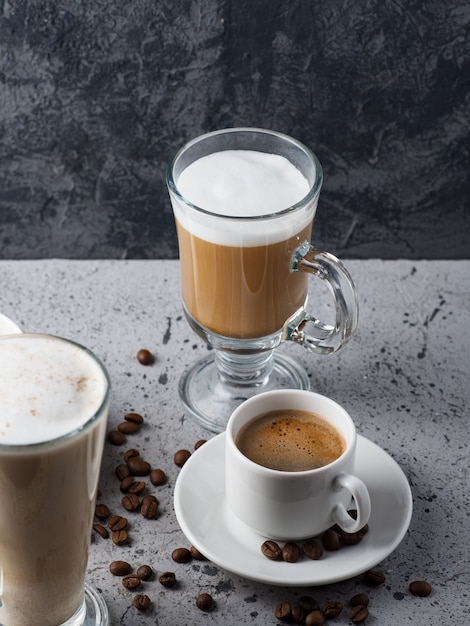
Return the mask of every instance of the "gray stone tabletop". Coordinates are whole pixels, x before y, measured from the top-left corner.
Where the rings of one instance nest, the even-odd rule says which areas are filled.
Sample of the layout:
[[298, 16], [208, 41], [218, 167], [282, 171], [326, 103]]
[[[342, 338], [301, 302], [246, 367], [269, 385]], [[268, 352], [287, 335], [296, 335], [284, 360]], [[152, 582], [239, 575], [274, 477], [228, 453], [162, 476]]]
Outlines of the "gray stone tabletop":
[[[410, 528], [396, 550], [376, 567], [387, 576], [383, 586], [368, 588], [361, 576], [317, 588], [273, 587], [236, 576], [204, 560], [179, 565], [170, 559], [173, 548], [190, 546], [178, 525], [173, 508], [173, 491], [179, 470], [173, 461], [173, 453], [180, 448], [192, 449], [197, 440], [213, 436], [187, 418], [178, 400], [177, 382], [185, 366], [206, 353], [207, 348], [191, 330], [182, 314], [178, 261], [0, 261], [0, 311], [15, 319], [24, 331], [52, 333], [73, 339], [88, 346], [100, 356], [110, 372], [114, 387], [109, 429], [121, 422], [125, 413], [135, 411], [143, 414], [146, 424], [121, 447], [106, 443], [100, 481], [101, 499], [115, 514], [124, 514], [115, 468], [128, 448], [138, 448], [144, 458], [167, 473], [168, 484], [150, 489], [160, 500], [159, 517], [151, 521], [138, 513], [128, 513], [130, 544], [121, 547], [93, 532], [89, 568], [89, 581], [100, 590], [108, 606], [112, 625], [134, 626], [180, 626], [196, 624], [278, 624], [273, 611], [283, 599], [295, 603], [301, 595], [312, 595], [320, 604], [335, 600], [347, 605], [349, 598], [362, 590], [370, 594], [368, 625], [462, 625], [470, 623], [470, 485], [469, 470], [470, 448], [470, 261], [350, 261], [346, 263], [357, 286], [361, 312], [358, 331], [346, 348], [336, 355], [313, 357], [296, 345], [280, 347], [305, 365], [313, 388], [343, 404], [354, 418], [359, 433], [379, 445], [399, 464], [411, 485], [414, 507]], [[140, 614], [132, 605], [133, 596], [108, 569], [111, 560], [124, 559], [134, 567], [149, 563], [158, 575], [140, 587], [152, 600], [151, 610]], [[423, 578], [433, 585], [430, 597], [411, 596], [408, 582]], [[216, 601], [211, 612], [201, 612], [194, 603], [200, 592], [210, 593]], [[145, 368], [135, 359], [139, 348], [148, 348], [156, 357], [154, 364]], [[166, 589], [157, 581], [159, 573], [173, 570], [179, 583]], [[332, 624], [349, 624], [346, 608]], [[311, 304], [322, 293], [311, 293]]]

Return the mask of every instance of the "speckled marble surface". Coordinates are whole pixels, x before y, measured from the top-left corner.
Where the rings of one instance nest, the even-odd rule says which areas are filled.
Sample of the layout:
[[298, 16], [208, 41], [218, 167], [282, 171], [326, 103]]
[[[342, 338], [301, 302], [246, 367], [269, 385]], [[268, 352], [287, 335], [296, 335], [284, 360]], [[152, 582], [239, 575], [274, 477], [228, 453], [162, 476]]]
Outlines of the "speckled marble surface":
[[[348, 408], [360, 433], [386, 450], [402, 468], [412, 488], [414, 508], [410, 529], [394, 553], [376, 566], [387, 575], [385, 585], [370, 590], [360, 576], [328, 586], [300, 589], [265, 585], [234, 576], [208, 562], [175, 563], [170, 559], [173, 548], [189, 545], [177, 523], [173, 508], [173, 490], [179, 470], [173, 463], [173, 453], [180, 448], [191, 448], [198, 439], [212, 436], [184, 415], [177, 394], [177, 381], [186, 364], [205, 354], [207, 347], [192, 333], [181, 312], [178, 261], [77, 261], [0, 261], [0, 310], [16, 320], [25, 331], [50, 332], [79, 341], [94, 350], [107, 365], [114, 385], [109, 427], [116, 426], [127, 411], [139, 411], [145, 418], [145, 426], [121, 448], [106, 443], [101, 478], [102, 499], [114, 513], [124, 514], [114, 469], [127, 448], [136, 447], [152, 465], [166, 470], [169, 484], [151, 490], [160, 500], [160, 514], [156, 520], [146, 520], [138, 513], [128, 513], [130, 544], [122, 548], [93, 534], [89, 566], [89, 580], [100, 590], [109, 608], [111, 624], [175, 626], [190, 624], [277, 624], [274, 614], [276, 604], [286, 599], [295, 603], [300, 595], [311, 594], [321, 603], [334, 599], [346, 603], [359, 590], [371, 594], [369, 625], [411, 624], [416, 625], [466, 624], [470, 622], [470, 556], [468, 546], [470, 527], [469, 467], [470, 345], [470, 261], [351, 261], [346, 263], [357, 285], [361, 309], [359, 330], [345, 350], [329, 357], [312, 357], [296, 345], [281, 347], [305, 364], [315, 390], [330, 396]], [[155, 579], [141, 586], [154, 603], [148, 613], [139, 613], [132, 605], [132, 596], [108, 570], [109, 562], [120, 558], [129, 561], [135, 568], [146, 562], [158, 572], [175, 571], [179, 585], [167, 590]], [[407, 591], [410, 580], [424, 578], [434, 586], [428, 598], [415, 598]], [[211, 592], [216, 604], [210, 613], [202, 613], [194, 604], [199, 592]], [[144, 346], [156, 354], [156, 362], [148, 368], [138, 364], [135, 355]], [[350, 624], [345, 611], [333, 624]]]

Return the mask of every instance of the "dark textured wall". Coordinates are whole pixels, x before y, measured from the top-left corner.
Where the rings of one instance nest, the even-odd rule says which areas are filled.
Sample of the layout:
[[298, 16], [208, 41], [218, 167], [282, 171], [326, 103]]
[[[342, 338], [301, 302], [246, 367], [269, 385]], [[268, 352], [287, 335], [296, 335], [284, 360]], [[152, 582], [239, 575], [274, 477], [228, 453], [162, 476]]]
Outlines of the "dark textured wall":
[[237, 125], [262, 126], [288, 133], [307, 143], [317, 153], [324, 166], [325, 180], [319, 207], [314, 242], [344, 257], [469, 258], [470, 249], [470, 129], [470, 4], [464, 0], [328, 0], [61, 0], [2, 0], [0, 6], [0, 258], [68, 257], [73, 258], [176, 258], [175, 229], [164, 182], [166, 163], [183, 142], [202, 132]]

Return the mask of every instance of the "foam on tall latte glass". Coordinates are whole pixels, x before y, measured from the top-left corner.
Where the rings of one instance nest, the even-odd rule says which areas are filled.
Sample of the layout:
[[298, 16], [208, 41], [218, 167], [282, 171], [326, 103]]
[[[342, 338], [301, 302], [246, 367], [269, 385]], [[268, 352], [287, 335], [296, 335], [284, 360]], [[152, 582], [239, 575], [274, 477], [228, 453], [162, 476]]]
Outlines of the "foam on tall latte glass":
[[[312, 219], [311, 209], [304, 208], [289, 212], [283, 220], [279, 213], [293, 207], [304, 199], [310, 189], [307, 179], [288, 159], [280, 155], [248, 150], [228, 150], [210, 154], [193, 162], [181, 172], [176, 182], [180, 195], [201, 211], [186, 213], [174, 202], [175, 217], [185, 229], [201, 239], [222, 245], [250, 247], [280, 242], [294, 236], [308, 225]], [[221, 215], [227, 218], [227, 228], [221, 228]], [[276, 219], [269, 218], [276, 213]], [[247, 220], [251, 225], [247, 229]]]
[[34, 444], [55, 439], [79, 429], [100, 409], [106, 394], [107, 384], [104, 373], [93, 357], [80, 347], [57, 338], [37, 336], [33, 340], [17, 335], [2, 339], [0, 347], [2, 364], [8, 363], [8, 367], [3, 368], [0, 377], [0, 445], [23, 445]]

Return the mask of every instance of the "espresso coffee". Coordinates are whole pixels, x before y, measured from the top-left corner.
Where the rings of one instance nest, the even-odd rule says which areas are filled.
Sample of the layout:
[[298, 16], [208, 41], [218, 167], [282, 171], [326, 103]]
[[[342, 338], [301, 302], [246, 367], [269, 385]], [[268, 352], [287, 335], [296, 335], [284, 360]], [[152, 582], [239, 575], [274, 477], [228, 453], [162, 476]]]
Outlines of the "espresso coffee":
[[302, 410], [275, 410], [256, 417], [242, 427], [236, 438], [236, 445], [245, 456], [254, 462], [267, 468], [289, 472], [305, 471], [322, 467], [331, 463], [342, 455], [346, 448], [346, 444], [342, 435], [327, 421], [317, 414]]
[[309, 184], [301, 172], [287, 159], [279, 155], [247, 150], [227, 150], [208, 155], [191, 163], [178, 177], [177, 186], [185, 199], [203, 210], [189, 214], [184, 211], [177, 198], [172, 198], [177, 228], [181, 263], [183, 299], [187, 313], [200, 325], [211, 332], [230, 338], [245, 339], [263, 337], [279, 331], [289, 317], [304, 305], [307, 297], [307, 275], [302, 272], [292, 273], [291, 266], [293, 253], [302, 242], [310, 241], [314, 211], [302, 209], [279, 214], [303, 200], [309, 190]]
[[108, 383], [105, 373], [95, 358], [84, 349], [70, 342], [43, 335], [20, 335], [0, 338], [0, 624], [11, 626], [56, 626], [65, 622], [80, 608], [84, 598], [84, 586], [98, 478], [106, 426]]

